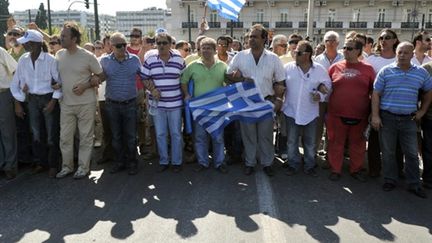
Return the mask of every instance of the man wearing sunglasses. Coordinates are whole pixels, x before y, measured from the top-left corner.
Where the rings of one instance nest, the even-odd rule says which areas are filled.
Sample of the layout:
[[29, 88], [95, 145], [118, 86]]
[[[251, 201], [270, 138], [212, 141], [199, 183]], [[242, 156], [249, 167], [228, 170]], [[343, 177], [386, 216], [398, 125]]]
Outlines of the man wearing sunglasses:
[[229, 64], [233, 57], [229, 52], [229, 47], [232, 43], [232, 38], [229, 36], [219, 36], [217, 39], [217, 59], [218, 59], [226, 63], [227, 64]]
[[6, 46], [8, 49], [9, 54], [17, 61], [25, 51], [25, 50], [22, 45], [20, 45], [16, 40], [22, 36], [24, 31], [21, 27], [15, 26], [5, 34]]
[[411, 61], [413, 63], [412, 64], [420, 66], [424, 64], [428, 63], [432, 61], [432, 58], [425, 54], [430, 50], [431, 50], [431, 40], [430, 35], [425, 31], [421, 31], [423, 32], [419, 32], [414, 36], [412, 44], [415, 46], [414, 55]]
[[191, 54], [191, 50], [190, 45], [187, 41], [183, 40], [181, 40], [177, 42], [175, 46], [175, 49], [179, 51], [182, 57], [185, 58], [189, 55]]

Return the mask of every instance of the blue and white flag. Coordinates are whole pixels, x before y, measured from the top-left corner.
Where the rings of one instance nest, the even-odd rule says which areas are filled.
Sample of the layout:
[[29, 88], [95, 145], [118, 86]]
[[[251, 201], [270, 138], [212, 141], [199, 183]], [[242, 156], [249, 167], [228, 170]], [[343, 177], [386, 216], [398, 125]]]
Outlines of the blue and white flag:
[[213, 138], [222, 132], [223, 132], [223, 128], [231, 122], [235, 120], [240, 120], [244, 122], [256, 122], [273, 117], [273, 104], [269, 101], [265, 100], [260, 93], [253, 82], [240, 82], [220, 88], [192, 99], [190, 101], [189, 105], [194, 121], [199, 123]]
[[246, 1], [247, 0], [207, 0], [207, 4], [211, 9], [216, 10], [221, 17], [235, 21], [238, 21], [238, 16], [242, 8]]

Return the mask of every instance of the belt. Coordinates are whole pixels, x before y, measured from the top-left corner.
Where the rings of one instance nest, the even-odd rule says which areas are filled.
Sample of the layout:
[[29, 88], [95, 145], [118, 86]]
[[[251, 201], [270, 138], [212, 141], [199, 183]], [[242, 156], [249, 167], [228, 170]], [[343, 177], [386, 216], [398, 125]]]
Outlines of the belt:
[[408, 114], [399, 114], [393, 113], [389, 111], [385, 110], [382, 110], [380, 111], [394, 116], [403, 117], [411, 117], [415, 115], [415, 112]]
[[10, 90], [8, 89], [10, 88], [0, 88], [0, 93], [2, 93]]
[[136, 98], [133, 98], [128, 100], [122, 101], [118, 101], [110, 99], [107, 98], [106, 101], [107, 101], [114, 104], [119, 104], [124, 105], [129, 104], [136, 101]]
[[30, 93], [27, 95], [32, 96], [40, 97], [47, 96], [52, 96], [53, 94], [53, 93], [39, 94], [34, 94]]

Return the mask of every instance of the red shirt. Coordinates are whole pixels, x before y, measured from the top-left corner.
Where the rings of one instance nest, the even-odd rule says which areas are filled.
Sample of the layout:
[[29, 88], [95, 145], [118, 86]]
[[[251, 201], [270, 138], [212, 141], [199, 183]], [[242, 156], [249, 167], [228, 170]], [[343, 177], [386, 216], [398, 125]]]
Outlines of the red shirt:
[[[143, 83], [141, 80], [140, 76], [137, 73], [136, 78], [136, 86], [138, 90], [140, 90], [144, 88], [144, 84]], [[127, 50], [128, 52], [133, 54], [138, 55], [139, 51], [140, 50], [135, 50], [133, 49], [129, 46], [127, 46]]]
[[368, 117], [370, 112], [370, 95], [373, 89], [373, 84], [375, 77], [375, 72], [372, 66], [364, 62], [354, 63], [349, 63], [345, 60], [344, 60], [332, 65], [329, 70], [329, 74], [332, 81], [332, 92], [329, 99], [328, 108], [328, 112], [333, 115], [342, 117], [358, 119], [363, 119]]

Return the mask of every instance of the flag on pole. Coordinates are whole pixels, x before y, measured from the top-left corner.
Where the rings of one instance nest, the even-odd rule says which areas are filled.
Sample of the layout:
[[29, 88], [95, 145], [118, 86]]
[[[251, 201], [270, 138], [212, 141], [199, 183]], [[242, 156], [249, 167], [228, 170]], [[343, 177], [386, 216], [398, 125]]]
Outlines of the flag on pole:
[[256, 122], [273, 117], [273, 104], [269, 101], [265, 100], [260, 93], [253, 82], [239, 82], [231, 85], [223, 87], [202, 95], [191, 99], [189, 105], [194, 121], [199, 123], [210, 135], [214, 137], [223, 132], [223, 128], [228, 125], [231, 121], [238, 120], [245, 122]]
[[216, 10], [221, 17], [235, 21], [238, 21], [238, 16], [242, 8], [246, 1], [247, 0], [207, 0], [207, 4], [211, 9]]

